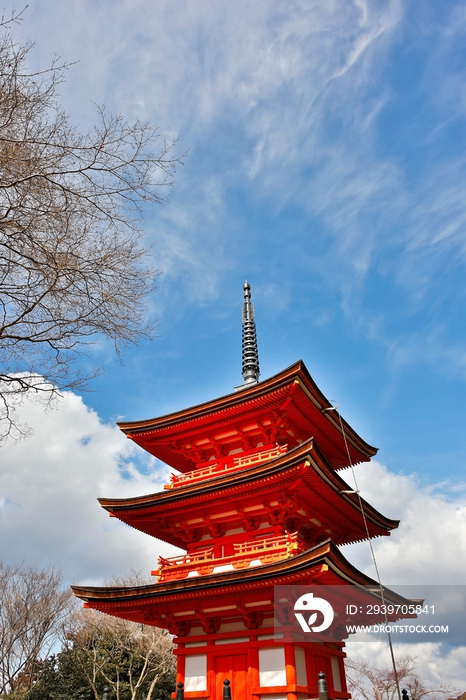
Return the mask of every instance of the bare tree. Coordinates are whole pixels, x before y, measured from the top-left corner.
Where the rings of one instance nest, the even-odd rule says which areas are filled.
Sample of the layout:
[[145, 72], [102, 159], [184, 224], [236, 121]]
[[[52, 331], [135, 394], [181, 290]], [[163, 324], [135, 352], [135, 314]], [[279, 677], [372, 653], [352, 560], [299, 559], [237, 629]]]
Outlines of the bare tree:
[[159, 683], [175, 671], [175, 662], [171, 637], [166, 631], [151, 626], [139, 624], [118, 618], [114, 618], [93, 610], [82, 610], [74, 617], [71, 628], [66, 636], [68, 647], [72, 661], [80, 675], [86, 679], [94, 694], [95, 700], [100, 700], [103, 683], [112, 688], [115, 700], [129, 699], [133, 700], [140, 699], [151, 700]]
[[39, 660], [48, 654], [52, 646], [59, 638], [64, 618], [68, 614], [71, 598], [69, 588], [64, 586], [62, 574], [53, 568], [41, 569], [30, 567], [9, 567], [0, 563], [0, 696], [8, 695], [19, 696], [28, 690], [34, 681]]
[[[355, 700], [398, 700], [398, 692], [394, 673], [392, 668], [386, 669], [377, 668], [370, 662], [347, 658], [345, 662], [349, 690]], [[404, 656], [397, 660], [397, 674], [400, 687], [406, 689], [410, 700], [423, 700], [427, 698], [431, 700], [444, 700], [458, 693], [458, 690], [453, 688], [449, 685], [445, 684], [437, 688], [430, 688], [426, 682], [415, 672], [416, 660], [413, 656]]]
[[159, 144], [158, 127], [143, 122], [127, 123], [122, 116], [109, 116], [103, 107], [97, 107], [98, 124], [84, 134], [75, 128], [56, 102], [56, 91], [67, 67], [54, 60], [45, 71], [35, 72], [28, 69], [27, 62], [31, 46], [16, 43], [9, 29], [10, 20], [0, 22], [0, 135], [0, 418], [3, 425], [3, 436], [17, 429], [14, 413], [15, 397], [35, 390], [49, 396], [61, 388], [80, 385], [88, 378], [73, 369], [73, 360], [98, 333], [110, 338], [118, 352], [122, 346], [151, 335], [154, 326], [147, 319], [146, 297], [153, 288], [156, 272], [148, 264], [148, 252], [142, 242], [141, 222], [144, 206], [163, 201], [162, 189], [171, 186], [180, 159], [173, 155], [173, 144]]

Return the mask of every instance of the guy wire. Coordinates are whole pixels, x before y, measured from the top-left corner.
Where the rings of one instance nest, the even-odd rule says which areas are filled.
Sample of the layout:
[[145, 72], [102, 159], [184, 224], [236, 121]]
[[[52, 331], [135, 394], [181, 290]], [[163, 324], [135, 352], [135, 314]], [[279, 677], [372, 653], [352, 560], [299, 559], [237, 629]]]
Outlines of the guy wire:
[[355, 486], [355, 490], [357, 495], [365, 529], [375, 570], [380, 591], [381, 598], [385, 619], [385, 626], [387, 634], [396, 687], [399, 700], [402, 700], [402, 697], [399, 684], [399, 679], [395, 659], [391, 635], [388, 623], [388, 619], [382, 582], [374, 551], [372, 544], [372, 539], [369, 530], [362, 500], [360, 493], [353, 463], [352, 463], [345, 431], [341, 416], [338, 410], [339, 407], [335, 406], [336, 412], [337, 413], [345, 447]]

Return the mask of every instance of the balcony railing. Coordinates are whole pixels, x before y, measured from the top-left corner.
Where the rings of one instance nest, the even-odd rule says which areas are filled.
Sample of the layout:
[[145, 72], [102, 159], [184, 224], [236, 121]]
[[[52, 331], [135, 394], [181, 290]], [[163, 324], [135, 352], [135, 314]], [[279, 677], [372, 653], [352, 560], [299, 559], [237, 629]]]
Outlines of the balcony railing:
[[226, 557], [213, 558], [213, 546], [197, 553], [167, 558], [159, 557], [157, 570], [151, 572], [153, 576], [157, 576], [160, 582], [187, 578], [189, 574], [202, 576], [213, 573], [215, 568], [231, 565], [233, 569], [239, 569], [248, 568], [252, 560], [258, 560], [263, 564], [267, 564], [296, 555], [300, 550], [296, 532], [282, 536], [265, 538], [261, 540], [249, 541], [233, 545], [234, 554]]
[[169, 489], [174, 488], [217, 476], [267, 461], [277, 457], [287, 451], [287, 445], [274, 447], [270, 449], [239, 457], [226, 459], [194, 470], [180, 475], [170, 474], [170, 484], [164, 486], [165, 489]]

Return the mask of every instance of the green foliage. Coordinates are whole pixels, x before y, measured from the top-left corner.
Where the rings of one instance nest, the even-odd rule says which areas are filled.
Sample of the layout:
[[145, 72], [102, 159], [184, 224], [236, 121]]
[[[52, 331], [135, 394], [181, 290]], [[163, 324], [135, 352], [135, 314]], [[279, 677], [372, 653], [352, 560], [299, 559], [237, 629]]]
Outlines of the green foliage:
[[[87, 680], [82, 674], [73, 662], [72, 656], [67, 649], [58, 654], [50, 657], [41, 663], [41, 667], [39, 671], [39, 677], [32, 689], [24, 698], [28, 700], [94, 700], [94, 694]], [[104, 687], [102, 683], [102, 692]]]

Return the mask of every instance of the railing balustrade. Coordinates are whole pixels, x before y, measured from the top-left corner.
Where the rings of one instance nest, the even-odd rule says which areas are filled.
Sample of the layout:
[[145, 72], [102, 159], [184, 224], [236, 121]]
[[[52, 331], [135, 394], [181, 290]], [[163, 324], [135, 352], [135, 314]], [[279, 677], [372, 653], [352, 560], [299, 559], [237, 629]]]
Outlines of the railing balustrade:
[[264, 564], [294, 556], [300, 551], [297, 532], [281, 536], [264, 538], [260, 540], [249, 541], [233, 545], [234, 554], [229, 556], [216, 558], [213, 557], [213, 546], [196, 553], [167, 558], [159, 557], [158, 562], [159, 568], [151, 573], [161, 582], [186, 578], [191, 573], [199, 575], [206, 575], [212, 573], [216, 567], [231, 565], [235, 569], [247, 568], [254, 559], [258, 559]]
[[170, 474], [170, 483], [164, 486], [165, 490], [189, 484], [198, 481], [221, 475], [226, 472], [230, 472], [254, 465], [275, 458], [287, 451], [287, 445], [274, 447], [270, 449], [238, 457], [224, 459], [180, 475]]

